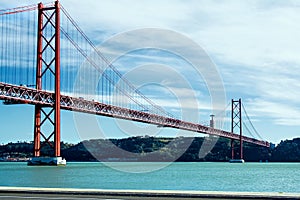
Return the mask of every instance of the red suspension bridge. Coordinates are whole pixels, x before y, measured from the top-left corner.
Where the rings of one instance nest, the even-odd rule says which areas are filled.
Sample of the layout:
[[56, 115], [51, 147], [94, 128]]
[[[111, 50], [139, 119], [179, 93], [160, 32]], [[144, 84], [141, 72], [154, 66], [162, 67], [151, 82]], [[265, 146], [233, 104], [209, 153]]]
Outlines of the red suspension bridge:
[[[231, 139], [232, 150], [235, 141], [240, 141], [240, 158], [243, 158], [242, 146], [244, 141], [262, 146], [269, 147], [269, 142], [242, 135], [242, 105], [241, 100], [232, 100], [231, 130], [227, 131], [181, 120], [175, 118], [161, 107], [157, 105], [136, 89], [101, 53], [88, 38], [58, 1], [53, 3], [33, 5], [9, 9], [0, 10], [1, 41], [0, 46], [1, 53], [0, 70], [0, 100], [4, 100], [4, 104], [30, 104], [35, 106], [34, 119], [34, 156], [39, 158], [42, 146], [41, 138], [54, 149], [54, 157], [60, 157], [60, 119], [61, 109], [123, 119], [196, 132], [223, 137]], [[78, 73], [92, 85], [96, 85], [96, 94], [91, 98], [83, 98], [82, 95], [90, 96], [94, 89], [75, 84]], [[43, 127], [48, 123], [54, 128], [48, 134]], [[78, 69], [84, 59], [85, 63], [84, 72]], [[234, 158], [233, 150], [232, 158]]]

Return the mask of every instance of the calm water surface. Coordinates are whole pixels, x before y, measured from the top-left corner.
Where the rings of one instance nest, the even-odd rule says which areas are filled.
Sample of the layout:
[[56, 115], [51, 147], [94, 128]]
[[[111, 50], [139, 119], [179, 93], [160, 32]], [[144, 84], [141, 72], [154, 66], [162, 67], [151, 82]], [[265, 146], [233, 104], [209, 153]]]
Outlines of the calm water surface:
[[[127, 189], [172, 190], [188, 190], [211, 191], [241, 191], [264, 192], [293, 192], [300, 193], [300, 163], [247, 163], [241, 164], [219, 163], [174, 163], [162, 169], [146, 173], [131, 173], [119, 171], [111, 168], [101, 163], [68, 163], [66, 167], [29, 167], [24, 163], [0, 163], [0, 186], [7, 186], [38, 187], [88, 188], [107, 189]], [[130, 163], [114, 163], [115, 166], [125, 166], [129, 168], [142, 169], [148, 166], [154, 166], [160, 163]]]

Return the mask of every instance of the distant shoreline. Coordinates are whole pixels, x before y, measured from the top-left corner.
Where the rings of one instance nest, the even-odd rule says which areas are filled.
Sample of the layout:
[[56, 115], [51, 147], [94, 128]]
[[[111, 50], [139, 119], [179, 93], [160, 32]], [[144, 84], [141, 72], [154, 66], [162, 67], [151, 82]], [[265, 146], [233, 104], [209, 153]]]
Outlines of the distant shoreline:
[[[220, 138], [208, 152], [206, 152], [204, 157], [199, 157], [199, 153], [205, 139], [206, 144], [210, 142], [209, 138], [198, 137], [194, 138], [186, 138], [184, 137], [174, 138], [138, 137], [133, 137], [122, 139], [98, 139], [83, 141], [77, 144], [61, 143], [61, 156], [69, 162], [156, 162], [228, 162], [231, 158], [230, 140], [225, 138]], [[244, 142], [244, 160], [247, 162], [300, 162], [300, 138], [296, 138], [292, 140], [286, 140], [277, 145], [270, 148], [262, 147]], [[33, 142], [19, 142], [17, 143], [9, 143], [4, 145], [0, 145], [0, 162], [25, 162], [33, 156]], [[53, 154], [52, 149], [46, 146], [41, 151], [43, 155], [49, 155]], [[239, 153], [239, 149], [236, 144], [235, 154], [238, 159]]]
[[[170, 163], [167, 161], [129, 161], [131, 160], [125, 161], [127, 160], [121, 161], [103, 161], [99, 160], [101, 161], [67, 161], [67, 163], [136, 163]], [[182, 163], [229, 163], [229, 161], [196, 161], [198, 162], [192, 161], [173, 161], [171, 162]], [[279, 161], [249, 161], [245, 163], [300, 163], [300, 161], [291, 161], [287, 162]], [[25, 159], [27, 160], [22, 160], [24, 159], [14, 161], [0, 160], [0, 163], [27, 163], [27, 162], [30, 158]]]

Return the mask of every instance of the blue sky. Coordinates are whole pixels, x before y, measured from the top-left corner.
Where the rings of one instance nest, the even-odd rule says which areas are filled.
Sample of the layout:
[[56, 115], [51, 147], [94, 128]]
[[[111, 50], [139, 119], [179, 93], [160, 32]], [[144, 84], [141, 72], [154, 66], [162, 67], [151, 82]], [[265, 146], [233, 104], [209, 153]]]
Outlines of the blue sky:
[[[279, 1], [265, 0], [253, 1], [231, 0], [222, 2], [216, 1], [173, 1], [122, 0], [118, 1], [80, 1], [62, 0], [61, 2], [78, 24], [93, 41], [97, 46], [121, 33], [142, 28], [154, 28], [171, 30], [179, 33], [194, 41], [205, 50], [215, 65], [223, 81], [227, 103], [233, 98], [241, 98], [255, 126], [265, 140], [277, 143], [281, 140], [299, 137], [300, 125], [300, 105], [299, 101], [300, 73], [300, 60], [298, 54], [300, 47], [298, 43], [300, 32], [300, 3], [296, 1]], [[156, 63], [163, 65], [173, 66], [175, 71], [181, 73], [189, 82], [196, 95], [200, 112], [200, 122], [207, 123], [211, 109], [211, 101], [208, 90], [203, 79], [195, 77], [192, 71], [187, 70], [187, 64], [174, 56], [170, 56], [166, 53], [154, 51], [138, 51], [119, 58], [115, 63], [119, 70], [127, 75], [128, 79], [137, 84], [146, 72], [142, 70], [137, 70], [139, 66]], [[0, 105], [1, 132], [0, 137], [0, 143], [22, 140], [30, 141], [33, 137], [33, 106], [4, 106]], [[150, 85], [139, 88], [158, 104], [166, 108], [171, 112], [179, 114], [177, 98], [184, 99], [184, 105], [189, 105], [189, 99], [185, 95], [190, 88], [180, 84], [172, 83], [166, 83], [169, 78], [163, 83], [176, 92], [176, 96], [162, 87]], [[83, 134], [78, 134], [72, 113], [64, 111], [62, 115], [62, 140], [70, 142], [78, 142]], [[127, 128], [114, 127], [115, 121], [101, 117], [98, 120], [109, 137], [121, 137], [127, 134], [134, 135], [134, 133], [120, 133]], [[7, 8], [36, 3], [36, 1], [26, 0], [21, 2], [4, 0], [0, 3], [0, 7]], [[152, 69], [151, 77], [160, 74], [160, 84], [169, 73], [162, 71], [154, 65]], [[139, 125], [138, 126], [136, 135], [144, 130], [146, 134], [156, 131], [156, 127]], [[175, 131], [161, 130], [160, 135], [175, 135]], [[139, 77], [134, 73], [127, 72], [140, 72]], [[92, 138], [93, 134], [85, 137]], [[86, 132], [94, 132], [92, 129]]]

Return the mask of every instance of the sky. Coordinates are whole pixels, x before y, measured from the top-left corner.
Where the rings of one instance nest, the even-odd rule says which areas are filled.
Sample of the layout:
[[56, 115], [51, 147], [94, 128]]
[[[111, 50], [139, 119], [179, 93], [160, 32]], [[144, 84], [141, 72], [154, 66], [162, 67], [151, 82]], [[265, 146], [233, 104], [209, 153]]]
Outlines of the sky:
[[[299, 137], [300, 127], [300, 103], [298, 97], [300, 97], [300, 58], [298, 54], [300, 48], [298, 44], [300, 32], [300, 2], [291, 0], [280, 1], [266, 0], [249, 0], [205, 1], [199, 0], [181, 1], [177, 0], [167, 1], [126, 0], [112, 1], [81, 1], [61, 0], [61, 3], [86, 34], [96, 45], [100, 46], [109, 59], [113, 53], [107, 51], [106, 47], [110, 44], [128, 33], [153, 28], [160, 30], [175, 32], [178, 37], [192, 41], [204, 50], [201, 55], [207, 55], [214, 66], [224, 88], [225, 98], [225, 106], [233, 99], [241, 98], [251, 120], [263, 139], [277, 144], [282, 140]], [[215, 87], [211, 78], [196, 76], [192, 69], [191, 64], [176, 55], [172, 55], [161, 50], [144, 49], [128, 52], [115, 60], [114, 65], [148, 97], [177, 116], [182, 114], [185, 108], [188, 116], [190, 111], [195, 109], [189, 102], [193, 100], [189, 94], [190, 90], [195, 94], [200, 117], [199, 122], [207, 124], [212, 110], [211, 87]], [[33, 137], [33, 106], [18, 105], [6, 106], [0, 105], [1, 132], [0, 137], [0, 143], [5, 143], [11, 141], [31, 141]], [[116, 121], [103, 117], [97, 117], [98, 122], [104, 131], [107, 137], [120, 137], [145, 134], [152, 135], [152, 131], [157, 132], [161, 135], [177, 135], [176, 131], [166, 130], [159, 130], [155, 127], [146, 125], [134, 124], [135, 128], [131, 128], [133, 123], [120, 121]], [[73, 113], [62, 111], [62, 140], [74, 143], [86, 138], [92, 138], [98, 135], [88, 135], [96, 130], [85, 123], [86, 132], [83, 137]], [[32, 0], [14, 1], [3, 0], [0, 4], [0, 8], [7, 8], [38, 3]], [[166, 38], [157, 37], [155, 42], [151, 40], [153, 46], [160, 44], [165, 48], [173, 51], [176, 46], [173, 42], [166, 43]], [[140, 32], [135, 39], [135, 44], [148, 46], [147, 37]], [[176, 44], [190, 44], [178, 39]], [[183, 81], [173, 77], [177, 74], [183, 77]], [[125, 39], [124, 50], [130, 43]], [[78, 119], [82, 117], [92, 118], [80, 113]], [[121, 49], [119, 45], [119, 49], [113, 48], [114, 54]], [[195, 55], [191, 55], [191, 60], [195, 59]]]

